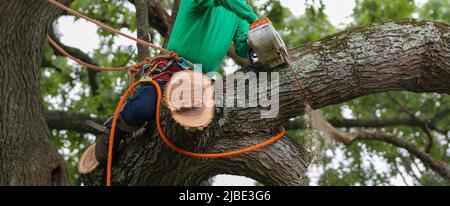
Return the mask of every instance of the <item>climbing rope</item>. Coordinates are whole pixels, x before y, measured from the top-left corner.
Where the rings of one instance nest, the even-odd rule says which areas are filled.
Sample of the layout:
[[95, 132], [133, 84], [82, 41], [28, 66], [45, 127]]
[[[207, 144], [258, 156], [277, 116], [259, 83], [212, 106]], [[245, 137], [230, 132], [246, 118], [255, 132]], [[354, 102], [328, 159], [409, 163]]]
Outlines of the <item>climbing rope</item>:
[[48, 2], [58, 7], [59, 8], [64, 10], [71, 14], [84, 19], [101, 27], [113, 33], [124, 37], [134, 41], [142, 45], [147, 46], [165, 53], [171, 54], [172, 52], [164, 48], [155, 45], [151, 43], [134, 37], [124, 33], [105, 24], [89, 17], [74, 10], [55, 0], [48, 0]]
[[161, 111], [161, 107], [162, 91], [158, 83], [154, 80], [163, 75], [164, 74], [160, 74], [150, 79], [144, 79], [132, 85], [125, 93], [122, 97], [116, 109], [115, 115], [113, 121], [111, 129], [109, 144], [108, 156], [107, 171], [107, 177], [106, 182], [107, 186], [111, 186], [111, 170], [113, 150], [114, 136], [119, 115], [121, 109], [128, 97], [136, 87], [144, 83], [151, 83], [156, 89], [157, 93], [156, 120], [156, 124], [158, 132], [160, 136], [167, 146], [173, 150], [181, 154], [188, 156], [200, 158], [218, 158], [234, 156], [250, 152], [261, 148], [271, 144], [278, 140], [285, 135], [286, 132], [284, 128], [282, 128], [281, 132], [267, 141], [258, 144], [250, 147], [234, 151], [227, 152], [223, 153], [212, 153], [208, 154], [196, 153], [184, 150], [179, 148], [168, 139], [161, 125], [160, 116]]
[[[80, 18], [84, 19], [99, 26], [104, 29], [118, 35], [122, 36], [138, 43], [139, 44], [144, 45], [168, 54], [172, 57], [178, 60], [178, 54], [177, 54], [166, 49], [155, 45], [151, 43], [134, 37], [124, 33], [105, 24], [89, 17], [74, 10], [55, 0], [48, 0], [48, 2], [65, 11]], [[143, 66], [152, 62], [158, 60], [158, 57], [154, 59], [146, 58], [141, 62], [137, 64], [131, 66], [119, 67], [103, 67], [90, 64], [82, 61], [74, 57], [67, 52], [61, 47], [52, 39], [50, 35], [47, 35], [47, 39], [52, 46], [61, 53], [79, 64], [91, 69], [99, 71], [121, 71], [126, 70], [130, 71], [130, 84], [131, 86], [134, 82], [135, 73], [140, 71], [138, 70], [143, 67]]]
[[134, 81], [135, 73], [139, 72], [142, 67], [162, 59], [176, 59], [180, 58], [175, 54], [177, 53], [173, 53], [172, 52], [170, 56], [160, 55], [154, 58], [146, 58], [141, 62], [130, 66], [116, 67], [104, 67], [91, 64], [90, 64], [79, 59], [73, 56], [66, 51], [60, 46], [56, 43], [56, 41], [51, 38], [50, 35], [47, 35], [47, 39], [52, 46], [59, 52], [70, 59], [81, 65], [86, 67], [86, 68], [98, 71], [123, 71], [128, 70], [130, 73], [130, 85], [133, 85]]
[[219, 153], [205, 154], [190, 152], [179, 148], [169, 140], [165, 134], [160, 121], [161, 104], [162, 96], [162, 91], [159, 85], [155, 80], [166, 74], [164, 71], [159, 74], [152, 77], [146, 77], [135, 83], [134, 82], [134, 74], [140, 70], [144, 65], [151, 64], [156, 64], [158, 67], [158, 61], [162, 59], [173, 59], [178, 60], [179, 58], [178, 54], [143, 40], [141, 40], [121, 32], [109, 26], [71, 9], [55, 0], [48, 0], [48, 2], [68, 12], [69, 13], [93, 23], [111, 32], [125, 37], [142, 45], [147, 46], [170, 55], [164, 56], [161, 55], [154, 58], [147, 58], [143, 61], [137, 64], [131, 66], [117, 67], [103, 67], [90, 64], [78, 59], [71, 55], [60, 46], [47, 34], [47, 39], [51, 45], [62, 54], [79, 64], [91, 69], [99, 71], [122, 71], [127, 70], [131, 72], [130, 79], [130, 86], [121, 99], [116, 109], [110, 133], [110, 137], [108, 151], [106, 185], [111, 187], [112, 164], [114, 141], [114, 136], [119, 115], [122, 107], [127, 99], [133, 92], [136, 87], [144, 83], [148, 83], [153, 85], [156, 88], [158, 97], [156, 111], [156, 122], [158, 133], [167, 146], [178, 153], [188, 156], [200, 158], [217, 158], [233, 156], [251, 152], [271, 144], [278, 140], [285, 135], [286, 132], [284, 128], [281, 129], [280, 133], [266, 141], [250, 147], [234, 151]]

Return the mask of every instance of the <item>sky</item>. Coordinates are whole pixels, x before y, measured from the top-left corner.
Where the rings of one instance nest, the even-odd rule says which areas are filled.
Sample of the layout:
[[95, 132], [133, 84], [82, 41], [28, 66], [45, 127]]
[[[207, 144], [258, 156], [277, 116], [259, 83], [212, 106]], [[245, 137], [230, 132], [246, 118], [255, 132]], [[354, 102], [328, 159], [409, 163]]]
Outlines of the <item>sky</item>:
[[[87, 23], [83, 19], [73, 23], [73, 18], [69, 17], [63, 17], [58, 21], [59, 25], [59, 30], [62, 35], [61, 40], [70, 46], [76, 47], [86, 52], [92, 52], [99, 46], [99, 41], [96, 37], [97, 26]], [[342, 27], [352, 21], [350, 16], [355, 5], [354, 0], [324, 0], [326, 7], [326, 12], [332, 24], [338, 27]], [[305, 0], [281, 0], [282, 5], [291, 8], [292, 13], [298, 16], [304, 14], [304, 10]], [[121, 37], [114, 41], [119, 45], [134, 45], [134, 42]]]
[[[96, 36], [97, 26], [86, 22], [83, 19], [73, 23], [73, 18], [69, 17], [64, 17], [59, 20], [59, 30], [62, 35], [61, 40], [68, 45], [76, 47], [86, 52], [93, 52], [94, 49], [97, 48], [100, 42]], [[351, 18], [352, 11], [355, 5], [355, 0], [323, 0], [325, 5], [325, 11], [328, 16], [331, 23], [335, 26], [341, 28], [353, 21], [352, 16]], [[299, 16], [305, 13], [305, 0], [280, 0], [283, 6], [289, 7], [293, 14]], [[122, 37], [118, 37], [115, 42], [119, 45], [133, 45], [135, 43]], [[416, 0], [419, 6], [428, 0]]]
[[[58, 20], [58, 30], [61, 35], [61, 41], [70, 46], [78, 48], [89, 54], [93, 53], [94, 49], [99, 47], [100, 42], [97, 36], [97, 31], [98, 27], [83, 20], [74, 21], [72, 17], [63, 17]], [[323, 0], [325, 7], [325, 12], [328, 16], [331, 23], [337, 27], [342, 28], [353, 21], [351, 15], [355, 4], [355, 0]], [[254, 185], [255, 181], [248, 178], [229, 175], [220, 175], [215, 177], [213, 185], [218, 186], [233, 186], [238, 185], [247, 186]], [[299, 16], [304, 14], [305, 0], [280, 0], [283, 6], [290, 8], [293, 14]], [[309, 169], [308, 174], [312, 179], [312, 185], [316, 185], [318, 180], [315, 176], [319, 176], [323, 170], [323, 168], [318, 168], [313, 165]], [[115, 41], [116, 46], [123, 45], [135, 45], [135, 43], [122, 37], [117, 37]], [[367, 159], [368, 162], [375, 162], [376, 165], [382, 172], [385, 168], [384, 163], [379, 159]], [[333, 164], [336, 165], [343, 163], [343, 155], [337, 155]], [[405, 184], [398, 178], [393, 180], [394, 184], [401, 185]], [[428, 0], [416, 0], [419, 6]], [[129, 31], [123, 29], [123, 32], [130, 33]], [[131, 34], [135, 36], [132, 32]]]
[[[350, 16], [355, 5], [355, 0], [324, 0], [325, 7], [325, 11], [328, 16], [330, 21], [333, 25], [337, 27], [341, 27], [351, 22], [353, 20]], [[299, 16], [304, 14], [305, 10], [304, 11], [305, 0], [281, 0], [282, 5], [288, 8], [290, 8], [294, 15]]]

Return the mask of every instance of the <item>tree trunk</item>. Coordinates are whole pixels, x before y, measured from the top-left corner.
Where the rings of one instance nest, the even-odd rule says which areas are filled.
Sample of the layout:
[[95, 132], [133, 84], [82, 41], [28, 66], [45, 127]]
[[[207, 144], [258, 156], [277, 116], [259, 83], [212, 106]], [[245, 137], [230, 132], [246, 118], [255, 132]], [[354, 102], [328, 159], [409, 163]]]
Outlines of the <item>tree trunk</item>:
[[[148, 13], [147, 2], [144, 0], [135, 0], [136, 15], [137, 33], [138, 38], [140, 39], [148, 42], [150, 40], [148, 34], [149, 36], [149, 30], [150, 30], [148, 18]], [[138, 59], [141, 63], [145, 58], [150, 56], [150, 51], [148, 47], [140, 44], [139, 43], [137, 44], [138, 50]]]
[[[1, 81], [0, 96], [0, 185], [65, 185], [69, 184], [64, 160], [57, 152], [51, 140], [47, 125], [43, 115], [43, 111], [39, 85], [39, 66], [41, 65], [42, 49], [46, 34], [53, 21], [62, 12], [55, 7], [42, 0], [37, 1], [21, 0], [1, 0], [0, 15], [0, 63], [0, 77]], [[72, 0], [64, 0], [63, 3], [68, 3]]]
[[[450, 93], [450, 26], [444, 23], [409, 21], [397, 21], [357, 28], [336, 34], [325, 39], [290, 51], [293, 61], [293, 70], [301, 79], [303, 91], [314, 109], [344, 102], [367, 95], [392, 90], [403, 90], [415, 92], [425, 92]], [[112, 185], [197, 185], [208, 178], [218, 174], [226, 174], [243, 175], [254, 179], [265, 185], [300, 185], [303, 176], [311, 160], [310, 154], [293, 140], [286, 136], [270, 146], [257, 151], [229, 158], [213, 159], [201, 159], [186, 157], [171, 151], [155, 133], [152, 137], [144, 136], [121, 148], [121, 153], [114, 157]], [[215, 120], [208, 130], [193, 134], [187, 133], [171, 120], [164, 109], [161, 121], [167, 135], [181, 148], [202, 153], [215, 153], [234, 150], [254, 145], [275, 135], [282, 124], [292, 118], [302, 114], [304, 110], [299, 89], [286, 67], [282, 67], [274, 70], [280, 72], [280, 88], [279, 115], [271, 119], [260, 119], [260, 112], [265, 108], [218, 108]], [[84, 183], [88, 185], [104, 185], [103, 167], [98, 170], [83, 177]], [[247, 68], [242, 71], [263, 71], [263, 68]], [[226, 92], [225, 99], [234, 98], [234, 94]]]
[[[347, 31], [331, 36], [319, 42], [313, 43], [291, 51], [294, 72], [300, 77], [307, 98], [313, 108], [318, 108], [347, 101], [370, 94], [393, 90], [403, 90], [415, 92], [427, 92], [450, 93], [450, 26], [442, 23], [407, 21], [376, 24]], [[0, 20], [0, 57], [0, 98], [0, 185], [68, 185], [67, 173], [64, 162], [53, 146], [44, 117], [39, 87], [39, 66], [41, 62], [42, 47], [48, 28], [61, 11], [43, 0], [36, 1], [22, 0], [11, 1], [0, 0]], [[119, 154], [114, 157], [113, 185], [198, 185], [203, 181], [217, 174], [243, 175], [254, 179], [265, 185], [302, 185], [301, 180], [312, 158], [306, 149], [287, 136], [269, 146], [250, 153], [233, 157], [216, 159], [200, 159], [183, 156], [169, 149], [156, 134], [146, 136], [136, 139], [122, 147]], [[281, 67], [274, 70], [280, 72], [280, 115], [271, 119], [261, 119], [259, 113], [266, 108], [217, 108], [216, 118], [206, 131], [194, 133], [187, 133], [172, 120], [167, 110], [163, 109], [162, 124], [167, 135], [181, 148], [202, 153], [218, 153], [239, 149], [257, 144], [277, 134], [281, 125], [291, 118], [303, 114], [303, 109], [300, 90], [286, 68]], [[104, 185], [104, 168], [100, 168], [90, 174], [83, 176], [83, 182], [87, 185]], [[252, 71], [264, 71], [264, 68], [246, 68], [241, 72]], [[234, 93], [227, 93], [223, 99], [235, 99]], [[61, 3], [69, 4], [72, 0], [65, 0]]]

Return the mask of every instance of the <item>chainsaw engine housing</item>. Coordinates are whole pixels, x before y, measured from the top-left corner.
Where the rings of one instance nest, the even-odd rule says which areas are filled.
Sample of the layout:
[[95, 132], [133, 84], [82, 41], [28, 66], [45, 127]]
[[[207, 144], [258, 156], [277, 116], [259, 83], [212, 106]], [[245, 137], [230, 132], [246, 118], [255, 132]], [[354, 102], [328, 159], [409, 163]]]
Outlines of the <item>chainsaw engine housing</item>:
[[268, 18], [260, 20], [252, 25], [248, 34], [248, 39], [249, 43], [253, 50], [256, 54], [259, 62], [272, 68], [288, 63], [288, 54], [286, 46], [280, 35], [276, 30]]

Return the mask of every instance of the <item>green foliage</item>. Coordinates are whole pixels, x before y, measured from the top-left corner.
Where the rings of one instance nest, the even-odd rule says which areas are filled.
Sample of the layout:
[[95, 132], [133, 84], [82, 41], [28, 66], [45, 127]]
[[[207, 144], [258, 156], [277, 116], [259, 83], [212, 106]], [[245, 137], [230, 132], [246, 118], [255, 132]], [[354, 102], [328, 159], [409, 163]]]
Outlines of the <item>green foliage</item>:
[[334, 33], [336, 30], [333, 25], [329, 22], [328, 18], [324, 11], [325, 6], [321, 0], [319, 8], [315, 8], [313, 4], [306, 4], [306, 10], [305, 14], [299, 18], [292, 19], [291, 22], [287, 22], [287, 28], [288, 34], [286, 38], [286, 44], [293, 47], [306, 43], [316, 41], [324, 37]]
[[[49, 110], [64, 111], [70, 113], [81, 113], [95, 116], [105, 118], [112, 114], [121, 95], [127, 84], [128, 78], [128, 72], [102, 72], [98, 73], [96, 78], [99, 88], [95, 96], [91, 91], [87, 69], [67, 60], [67, 58], [59, 56], [55, 56], [51, 47], [46, 44], [44, 47], [44, 58], [51, 61], [52, 67], [42, 69], [41, 82], [41, 91], [44, 102], [44, 106]], [[104, 22], [113, 27], [118, 29], [125, 28], [132, 32], [136, 31], [135, 15], [128, 1], [117, 1], [91, 0], [89, 1], [75, 1], [71, 6], [71, 8], [84, 13], [93, 18]], [[81, 183], [76, 172], [76, 165], [82, 152], [90, 145], [94, 142], [95, 138], [91, 135], [77, 133], [64, 131], [52, 131], [54, 143], [67, 162], [71, 182], [75, 185], [80, 185]], [[115, 67], [132, 64], [136, 60], [134, 47], [114, 46], [114, 40], [117, 37], [99, 27], [98, 34], [101, 41], [100, 46], [94, 53], [90, 55], [99, 65]], [[76, 18], [74, 21], [85, 21]]]
[[[299, 142], [314, 151], [315, 159], [305, 179], [306, 183], [324, 185], [391, 185], [400, 183], [422, 185], [447, 185], [445, 181], [404, 150], [384, 143], [371, 141], [358, 142], [348, 146], [336, 143], [325, 137], [307, 139], [303, 129], [289, 130], [288, 133]], [[102, 72], [97, 74], [97, 81], [99, 88], [96, 95], [92, 93], [87, 70], [60, 56], [55, 56], [50, 46], [44, 45], [44, 58], [51, 61], [52, 67], [41, 69], [41, 89], [45, 107], [49, 110], [65, 111], [69, 113], [82, 113], [104, 118], [112, 114], [121, 95], [128, 83], [128, 72]], [[322, 109], [325, 116], [330, 119], [374, 119], [409, 118], [409, 114], [402, 110], [398, 103], [415, 112], [416, 116], [421, 119], [432, 119], [438, 117], [442, 112], [450, 109], [450, 99], [448, 95], [436, 94], [416, 94], [405, 92], [395, 92], [389, 94], [377, 94]], [[308, 0], [305, 5], [299, 5], [297, 9], [305, 9], [303, 16], [295, 16], [277, 0], [252, 0], [251, 4], [261, 17], [268, 16], [280, 32], [289, 47], [295, 47], [318, 40], [337, 31], [325, 13], [325, 4], [320, 0]], [[357, 0], [353, 15], [354, 26], [395, 19], [411, 18], [416, 12], [420, 18], [450, 22], [450, 0], [430, 0], [418, 9], [413, 0]], [[77, 0], [70, 7], [117, 28], [125, 29], [129, 32], [136, 32], [134, 6], [125, 0], [110, 1], [100, 0]], [[99, 27], [97, 34], [101, 42], [99, 48], [89, 54], [98, 64], [108, 66], [122, 66], [136, 62], [135, 48], [115, 45], [115, 36]], [[76, 164], [82, 151], [94, 141], [95, 136], [64, 131], [52, 131], [55, 145], [67, 161], [72, 183], [79, 186], [80, 181], [75, 171]], [[421, 127], [391, 126], [383, 128], [371, 129], [392, 133], [413, 143], [423, 150], [428, 146], [428, 136]], [[434, 143], [429, 155], [450, 165], [449, 134], [445, 135], [433, 130]], [[449, 129], [450, 121], [450, 114], [446, 113], [434, 122], [437, 128]], [[170, 11], [173, 1], [161, 1], [164, 8]], [[155, 43], [163, 41], [154, 29]], [[210, 185], [212, 178], [203, 184]], [[346, 131], [356, 130], [362, 128], [350, 128]], [[395, 97], [396, 102], [390, 97]]]
[[320, 6], [316, 9], [315, 2], [317, 0], [308, 0], [303, 8], [297, 8], [300, 9], [305, 9], [305, 14], [299, 17], [294, 16], [288, 8], [283, 7], [279, 1], [268, 1], [258, 8], [260, 16], [264, 16], [269, 17], [277, 30], [281, 33], [286, 44], [289, 48], [293, 47], [297, 47], [302, 44], [318, 40], [337, 31], [329, 21], [328, 18], [324, 12], [325, 6], [321, 0], [318, 1]]
[[356, 0], [356, 5], [353, 16], [357, 25], [362, 25], [377, 22], [389, 20], [401, 19], [410, 18], [415, 10], [415, 4], [414, 0]]
[[421, 18], [433, 20], [438, 20], [448, 22], [450, 22], [450, 0], [428, 0], [428, 2], [421, 8], [420, 9], [420, 14]]
[[[314, 165], [325, 168], [318, 183], [324, 185], [388, 185], [401, 183], [406, 184], [425, 185], [444, 185], [449, 184], [429, 169], [425, 168], [423, 164], [404, 150], [381, 142], [368, 141], [359, 142], [348, 147], [341, 146], [331, 149], [334, 153], [339, 152], [346, 154], [339, 167], [330, 167], [337, 158], [323, 158], [330, 150], [330, 145], [321, 145], [318, 151], [320, 158]], [[343, 112], [351, 113], [353, 119], [386, 119], [402, 117], [406, 118], [410, 117], [407, 111], [402, 110], [402, 106], [414, 113], [417, 118], [424, 119], [434, 119], [443, 111], [449, 109], [449, 96], [438, 94], [415, 94], [407, 92], [397, 92], [389, 94], [379, 94], [361, 98], [353, 101], [323, 109], [325, 115], [329, 118], [343, 118]], [[416, 9], [413, 1], [369, 0], [361, 1], [357, 0], [353, 15], [356, 25], [362, 25], [371, 23], [397, 19], [411, 18]], [[423, 150], [428, 146], [428, 138], [423, 129], [409, 126], [392, 126], [379, 129], [379, 131], [392, 133], [413, 143]], [[444, 20], [448, 13], [448, 4], [448, 0], [431, 0], [420, 9], [422, 18], [437, 20]], [[433, 131], [434, 144], [430, 154], [433, 158], [449, 163], [448, 134], [443, 135]], [[448, 117], [435, 119], [437, 127], [448, 129], [450, 123]], [[383, 170], [377, 168], [383, 165], [388, 167]], [[344, 164], [350, 164], [344, 168]]]

